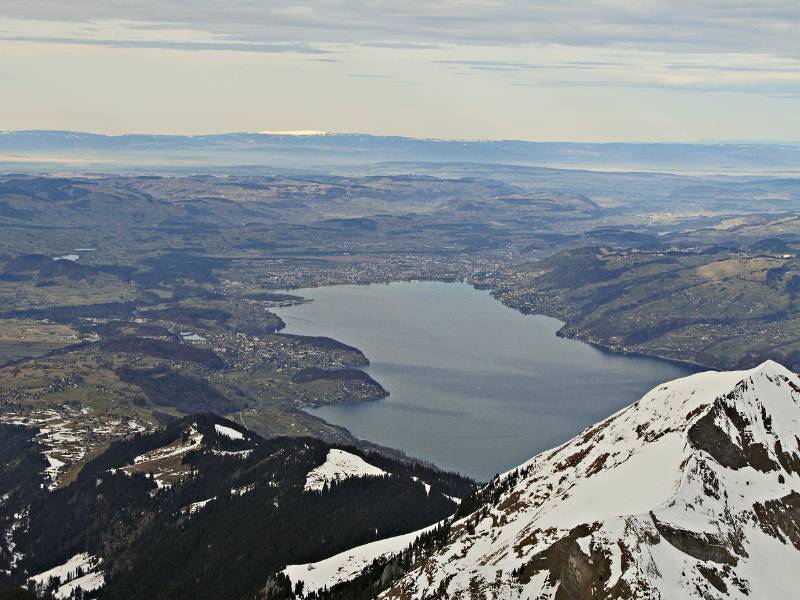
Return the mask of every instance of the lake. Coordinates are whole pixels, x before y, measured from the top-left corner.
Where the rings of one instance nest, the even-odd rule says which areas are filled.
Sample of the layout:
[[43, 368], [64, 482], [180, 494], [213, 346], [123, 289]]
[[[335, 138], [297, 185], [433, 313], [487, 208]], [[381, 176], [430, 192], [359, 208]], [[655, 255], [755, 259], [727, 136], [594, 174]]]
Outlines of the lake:
[[363, 286], [351, 285], [291, 290], [314, 301], [274, 310], [287, 322], [286, 333], [328, 336], [361, 349], [372, 362], [366, 370], [391, 393], [385, 400], [322, 407], [308, 411], [375, 443], [404, 450], [409, 455], [429, 460], [444, 469], [457, 471], [482, 480], [520, 464], [535, 454], [564, 442], [588, 426], [636, 400], [657, 384], [695, 372], [692, 368], [650, 358], [608, 353], [581, 342], [556, 337], [561, 321], [540, 315], [524, 315], [499, 303], [486, 291], [478, 291], [463, 283], [405, 282]]

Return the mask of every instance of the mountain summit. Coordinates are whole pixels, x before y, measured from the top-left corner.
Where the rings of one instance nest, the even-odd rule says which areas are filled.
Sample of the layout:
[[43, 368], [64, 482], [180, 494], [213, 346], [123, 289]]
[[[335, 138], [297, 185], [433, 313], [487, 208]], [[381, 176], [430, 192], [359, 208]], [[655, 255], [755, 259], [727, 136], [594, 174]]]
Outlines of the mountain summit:
[[568, 600], [576, 599], [790, 598], [795, 597], [800, 555], [800, 378], [782, 366], [769, 360], [751, 371], [700, 373], [659, 386], [634, 403], [553, 450], [540, 454], [516, 469], [494, 479], [479, 493], [474, 512], [452, 524], [446, 545], [418, 565], [381, 596], [387, 598], [526, 598]]

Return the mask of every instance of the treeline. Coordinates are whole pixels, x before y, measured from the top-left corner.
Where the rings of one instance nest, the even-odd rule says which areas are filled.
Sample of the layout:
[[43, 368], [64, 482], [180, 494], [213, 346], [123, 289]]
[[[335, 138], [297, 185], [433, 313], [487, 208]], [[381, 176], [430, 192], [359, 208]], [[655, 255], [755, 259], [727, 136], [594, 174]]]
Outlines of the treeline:
[[155, 323], [128, 321], [110, 321], [108, 322], [95, 325], [89, 329], [93, 331], [103, 338], [123, 337], [127, 336], [144, 337], [159, 337], [173, 341], [179, 341], [179, 337], [164, 326]]
[[5, 573], [10, 572], [13, 559], [13, 550], [9, 543], [8, 532], [13, 532], [17, 516], [24, 513], [25, 508], [32, 498], [45, 493], [42, 489], [42, 477], [48, 463], [42, 452], [43, 448], [35, 441], [34, 437], [38, 430], [18, 425], [0, 424], [0, 499], [0, 531], [7, 532], [0, 540], [0, 588], [14, 583]]
[[[448, 541], [452, 527], [452, 520], [445, 520], [429, 531], [420, 534], [411, 545], [396, 554], [375, 559], [357, 576], [351, 580], [321, 590], [304, 592], [305, 585], [302, 581], [292, 582], [294, 585], [290, 587], [284, 585], [282, 598], [289, 600], [301, 597], [305, 600], [372, 600], [389, 588], [406, 574], [437, 551], [445, 547]], [[264, 600], [270, 600], [267, 594]]]
[[300, 296], [282, 293], [266, 292], [250, 294], [246, 297], [255, 300], [271, 302], [298, 302], [304, 300], [304, 298]]
[[138, 303], [132, 302], [109, 302], [86, 305], [80, 305], [58, 306], [46, 308], [28, 309], [9, 311], [2, 314], [3, 317], [26, 318], [37, 320], [47, 319], [57, 323], [71, 324], [76, 323], [83, 319], [93, 318], [98, 319], [126, 319], [132, 317]]
[[175, 281], [186, 280], [192, 280], [199, 283], [218, 283], [214, 270], [223, 269], [231, 262], [227, 259], [186, 252], [167, 252], [145, 260], [144, 265], [149, 268], [133, 276], [137, 283], [145, 287], [156, 287], [163, 282], [171, 283]]
[[[429, 494], [421, 483], [408, 476], [410, 467], [385, 458], [379, 465], [392, 476], [348, 479], [317, 492], [304, 492], [306, 474], [324, 461], [331, 446], [311, 438], [281, 438], [265, 440], [213, 414], [187, 417], [154, 434], [116, 442], [103, 454], [89, 463], [69, 487], [31, 497], [27, 529], [18, 531], [15, 540], [24, 557], [22, 567], [33, 574], [60, 564], [81, 551], [102, 557], [106, 583], [103, 598], [109, 600], [139, 598], [158, 600], [246, 599], [264, 593], [284, 565], [318, 561], [354, 546], [424, 528], [451, 515], [457, 506], [442, 490], [471, 488], [470, 482], [454, 475], [425, 473], [432, 486]], [[126, 475], [118, 469], [138, 455], [184, 438], [192, 425], [203, 437], [203, 445], [182, 458], [190, 474], [183, 482], [157, 491], [155, 482], [143, 474]], [[245, 439], [233, 440], [215, 432], [216, 423], [238, 430]], [[201, 509], [190, 515], [185, 508], [193, 503], [214, 498]], [[224, 454], [248, 449], [248, 454]], [[373, 455], [365, 458], [378, 465]]]
[[104, 272], [128, 280], [135, 271], [135, 267], [114, 265], [84, 265], [74, 261], [63, 259], [58, 260], [43, 254], [23, 254], [15, 257], [7, 261], [4, 267], [3, 274], [5, 280], [17, 280], [21, 281], [32, 280], [35, 276], [41, 279], [56, 277], [66, 277], [73, 280], [79, 280], [92, 274]]
[[56, 260], [44, 254], [27, 254], [18, 256], [8, 261], [3, 269], [6, 274], [26, 274], [32, 278], [34, 273], [39, 277], [53, 277], [64, 276], [71, 279], [79, 279], [91, 273], [93, 269], [79, 264], [70, 260]]
[[138, 386], [149, 400], [156, 405], [173, 407], [185, 413], [202, 412], [212, 412], [223, 414], [233, 412], [241, 407], [240, 403], [230, 398], [203, 379], [183, 374], [177, 371], [162, 367], [147, 369], [137, 369], [129, 367], [120, 367], [115, 369], [115, 373], [122, 381]]
[[[469, 491], [463, 498], [455, 514], [450, 518], [443, 521], [430, 531], [420, 534], [412, 544], [396, 554], [377, 558], [356, 577], [351, 580], [320, 590], [303, 592], [304, 585], [299, 581], [292, 586], [284, 585], [281, 589], [283, 594], [282, 598], [292, 599], [301, 597], [305, 600], [372, 600], [382, 592], [390, 588], [405, 575], [448, 544], [456, 521], [469, 533], [473, 534], [477, 523], [488, 516], [488, 507], [495, 504], [523, 478], [529, 473], [529, 468], [515, 470], [502, 478], [496, 476], [486, 485], [479, 488], [471, 487]], [[444, 590], [428, 598], [432, 599], [448, 600]]]
[[190, 345], [177, 342], [151, 338], [131, 336], [122, 336], [101, 341], [99, 345], [100, 349], [109, 352], [117, 352], [139, 354], [143, 354], [154, 357], [178, 361], [196, 363], [211, 369], [223, 369], [225, 364], [221, 357], [210, 349]]
[[228, 312], [217, 308], [203, 307], [197, 307], [178, 305], [172, 305], [164, 308], [152, 309], [143, 313], [148, 319], [168, 321], [190, 325], [202, 325], [206, 322], [214, 322], [223, 325], [231, 319], [232, 315]]
[[332, 338], [321, 336], [303, 336], [295, 334], [281, 334], [282, 336], [292, 340], [299, 345], [304, 345], [311, 346], [323, 350], [338, 350], [362, 353], [356, 347], [350, 346]]
[[293, 383], [307, 383], [319, 380], [352, 381], [361, 381], [375, 385], [379, 385], [372, 377], [365, 372], [358, 369], [349, 368], [337, 369], [323, 369], [316, 367], [303, 368], [295, 374], [292, 378]]

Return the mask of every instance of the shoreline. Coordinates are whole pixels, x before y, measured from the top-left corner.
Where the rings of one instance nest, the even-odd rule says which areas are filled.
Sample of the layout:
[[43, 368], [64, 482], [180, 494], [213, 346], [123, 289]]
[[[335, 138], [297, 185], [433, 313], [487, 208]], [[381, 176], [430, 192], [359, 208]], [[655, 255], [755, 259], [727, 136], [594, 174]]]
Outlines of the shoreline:
[[[637, 350], [632, 350], [614, 345], [608, 344], [598, 340], [590, 339], [580, 336], [581, 332], [573, 327], [563, 314], [559, 314], [558, 311], [546, 312], [531, 312], [504, 302], [489, 288], [478, 288], [472, 284], [473, 288], [480, 290], [488, 290], [493, 299], [505, 306], [522, 314], [534, 316], [539, 315], [555, 319], [561, 323], [561, 328], [554, 334], [559, 338], [572, 340], [584, 343], [611, 355], [638, 357], [662, 361], [676, 366], [692, 368], [697, 372], [708, 371], [720, 371], [726, 369], [686, 359], [679, 359], [654, 353], [650, 353]], [[576, 334], [564, 333], [571, 328], [576, 332]]]
[[[615, 365], [617, 361], [609, 361], [598, 354], [601, 353], [617, 357], [625, 356], [647, 360], [638, 364], [634, 360], [627, 367], [623, 364], [613, 368], [630, 369], [630, 375], [635, 379], [639, 377], [649, 378], [645, 375], [637, 376], [633, 372], [650, 373], [654, 374], [648, 379], [648, 388], [643, 387], [642, 392], [647, 391], [651, 387], [672, 379], [690, 375], [708, 368], [703, 365], [695, 364], [688, 361], [673, 360], [667, 357], [649, 355], [644, 353], [639, 353], [612, 347], [607, 347], [599, 343], [564, 334], [566, 323], [556, 315], [536, 312], [528, 312], [507, 304], [503, 302], [489, 290], [479, 288], [464, 281], [457, 282], [434, 280], [414, 280], [418, 283], [441, 284], [461, 283], [465, 286], [453, 286], [450, 292], [444, 291], [449, 286], [442, 285], [441, 297], [438, 293], [433, 295], [440, 309], [450, 294], [456, 294], [455, 298], [467, 298], [477, 296], [483, 297], [478, 303], [480, 314], [497, 316], [504, 313], [506, 309], [513, 309], [515, 313], [505, 313], [504, 322], [508, 323], [509, 319], [519, 327], [522, 318], [529, 315], [534, 316], [540, 315], [540, 319], [532, 319], [531, 323], [534, 333], [542, 327], [542, 334], [547, 336], [554, 349], [559, 348], [556, 338], [562, 338], [581, 343], [593, 348], [599, 352], [588, 351], [585, 346], [583, 351], [579, 352], [578, 356], [589, 357], [581, 360], [589, 360], [595, 367], [600, 368], [604, 365]], [[359, 344], [366, 344], [373, 353], [381, 354], [381, 345], [373, 346], [370, 342], [370, 326], [371, 320], [364, 321], [357, 312], [347, 312], [346, 308], [349, 304], [338, 307], [335, 303], [329, 309], [313, 311], [313, 319], [309, 322], [305, 319], [300, 319], [296, 324], [288, 317], [292, 315], [284, 315], [288, 331], [295, 331], [294, 324], [298, 327], [297, 332], [288, 335], [316, 335], [323, 333], [351, 340], [354, 347], [358, 348]], [[399, 434], [395, 435], [390, 433], [395, 426], [390, 423], [365, 428], [362, 423], [362, 427], [355, 427], [359, 431], [357, 438], [365, 443], [374, 443], [384, 447], [394, 445], [403, 452], [417, 457], [422, 456], [424, 461], [431, 461], [450, 465], [452, 462], [446, 454], [437, 453], [436, 449], [427, 452], [428, 445], [424, 444], [420, 446], [410, 445], [405, 435]], [[355, 426], [347, 416], [338, 417], [336, 411], [328, 413], [321, 409], [351, 405], [362, 405], [365, 400], [355, 397], [343, 402], [327, 403], [306, 406], [301, 409], [308, 414], [334, 427], [345, 429], [354, 436], [351, 426]], [[295, 293], [314, 299], [315, 303], [338, 297], [332, 290], [333, 285], [320, 286], [303, 288], [295, 288]], [[362, 293], [355, 285], [363, 286], [374, 285], [384, 288], [387, 284], [383, 282], [366, 284], [346, 284], [342, 292], [351, 304], [362, 295], [369, 297], [373, 295], [364, 288]], [[425, 305], [418, 306], [412, 303], [406, 308], [399, 312], [403, 320], [413, 318], [413, 314], [419, 314], [418, 319], [432, 326], [437, 322], [427, 320], [419, 311], [426, 311]], [[528, 356], [525, 346], [537, 345], [536, 338], [529, 339], [525, 335], [515, 338], [520, 347], [512, 353], [517, 356]], [[338, 314], [340, 309], [349, 315], [347, 328], [327, 328], [326, 323], [338, 323]], [[401, 286], [396, 286], [394, 291], [379, 292], [378, 297], [384, 301], [388, 298], [405, 298]], [[395, 387], [401, 399], [404, 398], [403, 386], [402, 373], [390, 378], [390, 383]], [[456, 340], [456, 331], [448, 332], [444, 326], [433, 329], [429, 335], [446, 338], [452, 335]], [[368, 408], [370, 419], [380, 419], [381, 409]], [[369, 374], [383, 387], [382, 377], [374, 373]], [[603, 395], [614, 395], [614, 388], [612, 383]], [[405, 283], [414, 283], [410, 280], [397, 280], [392, 282], [396, 284]], [[521, 446], [516, 442], [509, 444], [518, 446], [518, 450], [527, 448], [526, 444]], [[445, 346], [436, 345], [432, 347], [439, 353]], [[482, 360], [484, 364], [491, 361], [488, 355], [484, 355]], [[407, 389], [414, 389], [413, 380], [409, 379]], [[369, 315], [375, 316], [374, 311], [381, 309], [379, 305], [373, 308]], [[366, 358], [380, 361], [382, 357], [375, 355]], [[501, 357], [506, 356], [498, 347], [496, 356]], [[531, 356], [533, 366], [537, 365], [534, 352]], [[324, 294], [314, 292], [323, 289], [332, 291]], [[391, 347], [391, 337], [383, 341]], [[474, 478], [477, 472], [466, 469]], [[580, 422], [580, 410], [574, 416]], [[427, 292], [423, 292], [423, 297], [431, 298]], [[457, 299], [453, 306], [462, 306]], [[677, 374], [673, 367], [679, 367]], [[635, 398], [631, 397], [631, 401], [637, 400], [639, 396]], [[470, 316], [478, 317], [468, 312]], [[393, 444], [388, 440], [395, 440]], [[461, 464], [456, 461], [452, 464]], [[481, 356], [476, 358], [481, 361]], [[475, 413], [476, 417], [481, 413]], [[399, 328], [398, 333], [403, 330]], [[302, 311], [299, 316], [303, 315]]]
[[[639, 351], [626, 349], [620, 349], [616, 346], [606, 345], [601, 342], [582, 338], [582, 337], [562, 334], [560, 329], [556, 334], [557, 337], [582, 342], [610, 355], [621, 355], [662, 361], [680, 367], [689, 368], [695, 370], [695, 372], [714, 371], [721, 371], [722, 369], [688, 360], [681, 360], [653, 353], [647, 353]], [[529, 313], [532, 314], [542, 314], [540, 313]]]
[[[658, 354], [623, 348], [596, 340], [587, 339], [578, 335], [565, 334], [561, 332], [573, 326], [558, 311], [546, 312], [530, 312], [502, 301], [496, 294], [494, 289], [473, 284], [466, 277], [459, 279], [421, 279], [417, 278], [405, 279], [395, 279], [367, 282], [328, 283], [303, 287], [286, 288], [276, 289], [276, 292], [296, 291], [300, 289], [309, 289], [326, 288], [340, 286], [359, 286], [382, 285], [409, 283], [444, 283], [449, 284], [462, 283], [477, 291], [486, 292], [496, 301], [502, 305], [521, 314], [534, 316], [539, 315], [555, 319], [560, 322], [560, 329], [555, 333], [556, 337], [573, 340], [586, 344], [611, 355], [636, 357], [662, 361], [676, 366], [689, 368], [697, 372], [725, 370], [723, 368], [685, 359], [679, 359]], [[293, 304], [300, 304], [316, 301], [312, 298], [301, 297], [303, 300]], [[352, 402], [360, 402], [358, 399]]]

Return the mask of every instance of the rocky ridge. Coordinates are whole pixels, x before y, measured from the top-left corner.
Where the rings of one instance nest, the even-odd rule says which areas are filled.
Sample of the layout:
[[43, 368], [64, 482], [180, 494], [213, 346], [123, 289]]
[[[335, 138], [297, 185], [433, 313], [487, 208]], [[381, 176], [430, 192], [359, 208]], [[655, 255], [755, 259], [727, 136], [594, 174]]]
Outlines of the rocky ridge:
[[793, 598], [800, 557], [800, 378], [780, 365], [769, 360], [751, 371], [700, 373], [659, 386], [634, 403], [553, 450], [538, 455], [516, 469], [498, 477], [478, 493], [475, 510], [452, 524], [447, 543], [382, 594], [382, 598], [523, 598], [551, 599]]

